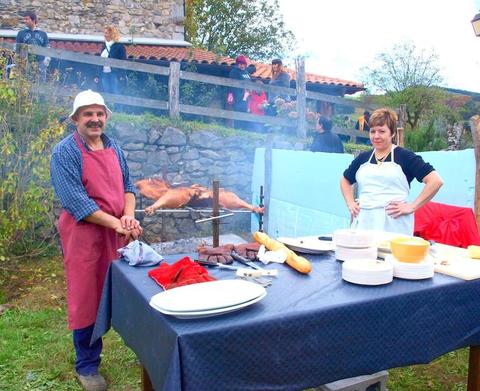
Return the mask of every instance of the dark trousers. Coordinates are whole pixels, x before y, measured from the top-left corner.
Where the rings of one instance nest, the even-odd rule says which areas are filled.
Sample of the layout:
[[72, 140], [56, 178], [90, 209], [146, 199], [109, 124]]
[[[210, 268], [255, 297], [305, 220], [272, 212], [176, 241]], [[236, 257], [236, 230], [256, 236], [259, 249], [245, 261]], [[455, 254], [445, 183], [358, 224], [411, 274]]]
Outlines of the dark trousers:
[[120, 94], [120, 85], [116, 72], [103, 72], [102, 75], [101, 79], [102, 87], [103, 92], [115, 94]]
[[[234, 109], [235, 111], [247, 113], [248, 111], [248, 106], [246, 101], [241, 101], [234, 103]], [[237, 129], [249, 130], [249, 121], [235, 120], [234, 123], [234, 127]]]
[[73, 341], [76, 353], [76, 360], [75, 367], [77, 374], [85, 376], [98, 374], [98, 369], [101, 360], [100, 356], [102, 349], [102, 339], [100, 338], [90, 347], [90, 342], [94, 327], [94, 324], [93, 324], [84, 328], [73, 330]]

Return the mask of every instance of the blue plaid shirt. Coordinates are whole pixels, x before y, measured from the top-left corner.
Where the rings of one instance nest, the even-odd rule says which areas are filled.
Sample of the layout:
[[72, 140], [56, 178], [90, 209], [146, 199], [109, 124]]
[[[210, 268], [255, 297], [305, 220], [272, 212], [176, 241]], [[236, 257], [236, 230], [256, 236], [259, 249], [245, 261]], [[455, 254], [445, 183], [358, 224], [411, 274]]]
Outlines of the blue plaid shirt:
[[[80, 221], [100, 209], [96, 202], [89, 197], [82, 182], [82, 161], [81, 152], [76, 142], [73, 133], [58, 143], [54, 148], [51, 161], [51, 178], [55, 193], [60, 200], [62, 207], [76, 219], [76, 221]], [[101, 135], [105, 149], [110, 147], [114, 149], [118, 158], [123, 177], [124, 188], [125, 192], [136, 193], [135, 188], [130, 180], [128, 167], [124, 153], [115, 141], [104, 134]], [[81, 139], [88, 151], [89, 149], [86, 143]]]

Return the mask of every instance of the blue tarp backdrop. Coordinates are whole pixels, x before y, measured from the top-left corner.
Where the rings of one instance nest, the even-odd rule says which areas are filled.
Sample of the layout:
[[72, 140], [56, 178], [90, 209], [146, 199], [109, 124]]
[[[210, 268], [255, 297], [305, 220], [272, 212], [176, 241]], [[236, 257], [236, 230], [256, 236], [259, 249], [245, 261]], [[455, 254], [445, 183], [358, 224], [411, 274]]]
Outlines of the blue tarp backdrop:
[[[265, 211], [268, 216], [268, 234], [274, 237], [283, 236], [304, 236], [330, 233], [335, 229], [349, 227], [350, 217], [339, 188], [339, 180], [343, 172], [353, 159], [353, 155], [348, 154], [315, 153], [304, 151], [280, 150], [273, 149], [272, 154], [272, 173], [269, 208]], [[433, 201], [453, 205], [473, 208], [475, 187], [475, 158], [473, 148], [461, 151], [440, 151], [419, 153], [425, 160], [433, 165], [445, 182]], [[264, 184], [265, 167], [264, 163], [265, 149], [260, 148], [256, 150], [252, 180], [253, 204], [259, 204], [259, 187]], [[410, 199], [415, 199], [424, 185], [415, 180], [411, 184]], [[252, 216], [252, 232], [258, 228], [258, 219]]]

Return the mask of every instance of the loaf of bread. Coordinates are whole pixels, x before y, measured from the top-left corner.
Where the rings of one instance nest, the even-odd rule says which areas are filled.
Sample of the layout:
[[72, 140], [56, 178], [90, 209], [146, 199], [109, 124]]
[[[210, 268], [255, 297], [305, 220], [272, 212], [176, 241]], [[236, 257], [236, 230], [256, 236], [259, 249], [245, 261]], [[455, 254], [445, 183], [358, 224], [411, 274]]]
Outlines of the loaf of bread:
[[286, 252], [287, 256], [286, 263], [293, 268], [298, 271], [302, 273], [306, 274], [310, 273], [311, 269], [311, 263], [306, 259], [297, 255], [291, 250], [287, 248], [284, 244], [277, 241], [271, 238], [266, 234], [262, 232], [256, 231], [253, 235], [254, 240], [258, 243], [263, 245], [269, 250], [273, 251], [278, 250], [282, 250]]

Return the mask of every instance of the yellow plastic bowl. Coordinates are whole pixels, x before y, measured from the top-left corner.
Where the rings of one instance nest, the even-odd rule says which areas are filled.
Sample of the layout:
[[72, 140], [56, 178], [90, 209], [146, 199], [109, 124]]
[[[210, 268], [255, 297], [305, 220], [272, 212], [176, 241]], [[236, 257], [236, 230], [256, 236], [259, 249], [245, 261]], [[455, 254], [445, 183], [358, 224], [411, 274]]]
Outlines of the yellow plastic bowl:
[[430, 245], [430, 243], [422, 238], [414, 237], [404, 237], [400, 238], [396, 238], [391, 240], [390, 245], [392, 253], [396, 259], [402, 262], [416, 263], [420, 262], [427, 256]]

